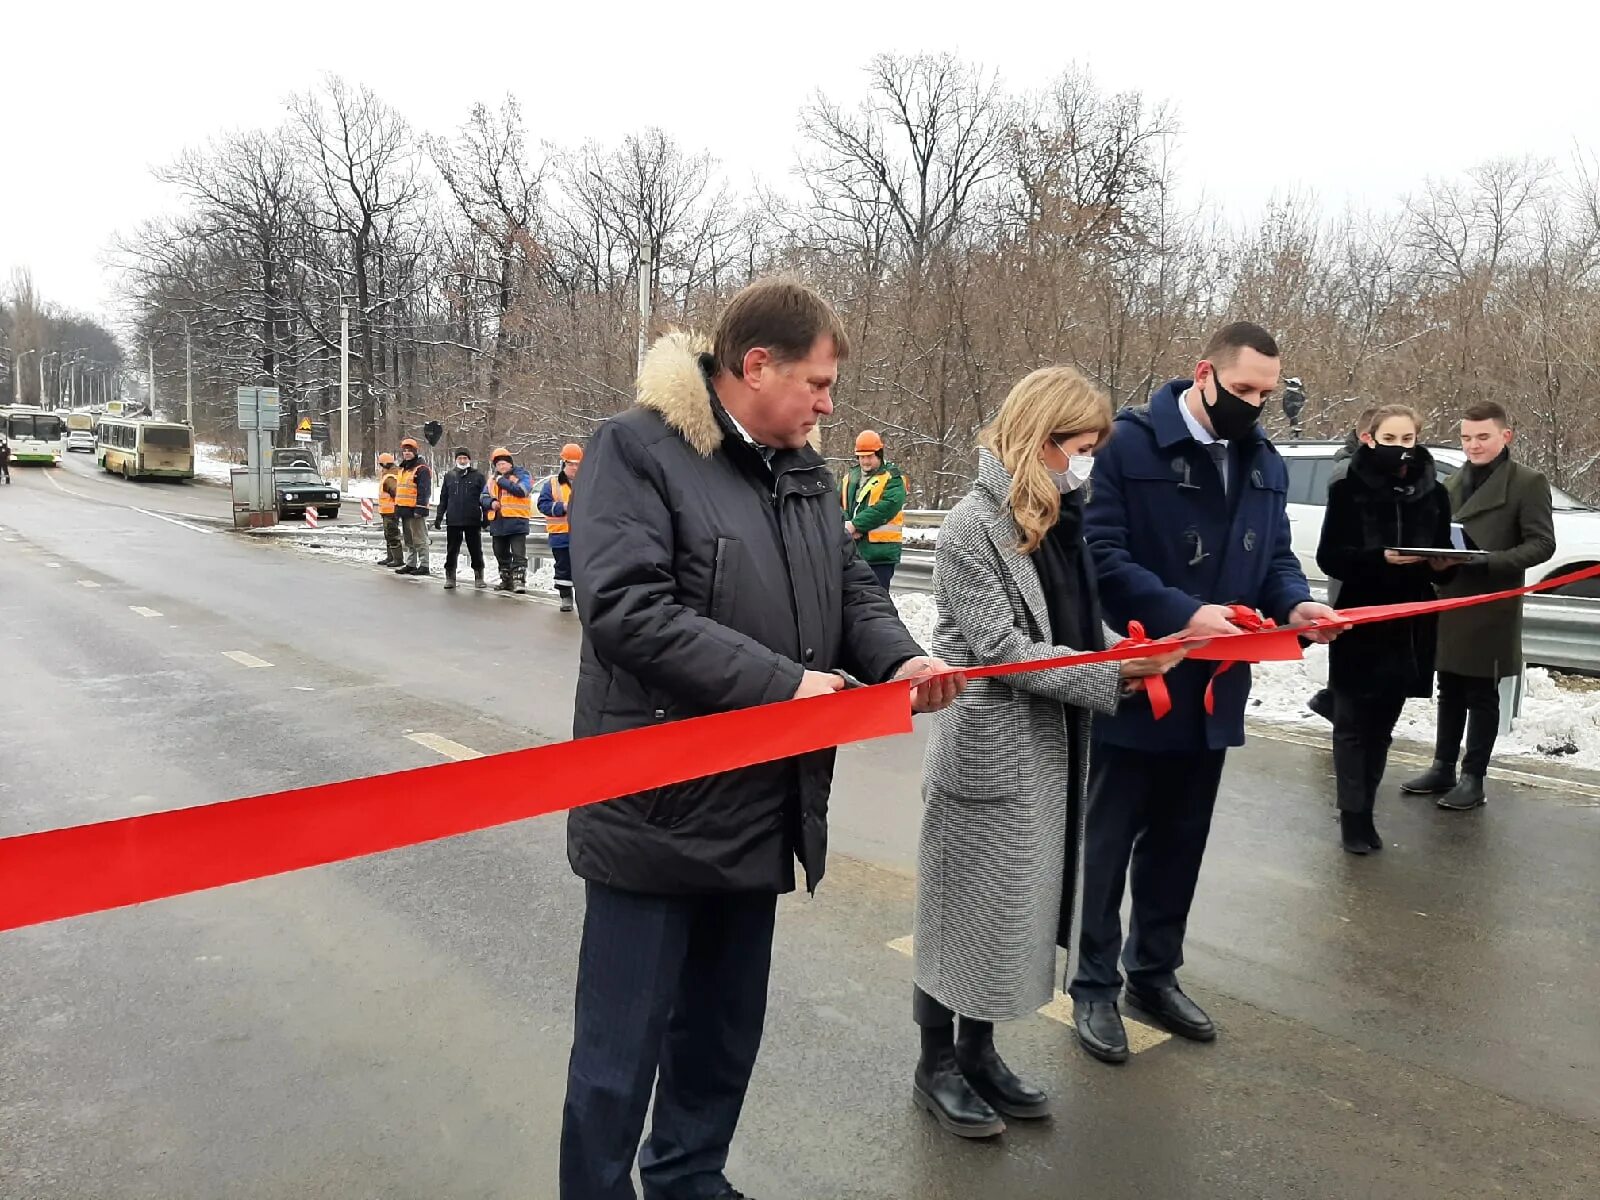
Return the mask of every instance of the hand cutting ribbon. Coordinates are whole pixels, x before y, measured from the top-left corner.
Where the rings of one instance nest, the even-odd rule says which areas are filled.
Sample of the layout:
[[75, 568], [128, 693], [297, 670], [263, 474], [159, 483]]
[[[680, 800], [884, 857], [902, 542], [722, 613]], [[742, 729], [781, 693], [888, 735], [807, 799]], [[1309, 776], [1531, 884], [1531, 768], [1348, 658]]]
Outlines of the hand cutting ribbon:
[[[1131, 691], [1144, 690], [1155, 720], [1161, 720], [1170, 713], [1172, 706], [1170, 691], [1163, 675], [1154, 675], [1132, 682]], [[1148, 637], [1142, 623], [1132, 620], [1128, 625], [1127, 640], [1120, 645], [1152, 645], [1155, 640]], [[1172, 649], [1170, 641], [1167, 648]]]
[[[359, 779], [91, 824], [0, 838], [0, 931], [111, 909], [414, 845], [861, 740], [911, 731], [911, 681], [899, 681], [702, 717], [405, 772], [405, 786], [395, 786], [395, 775]], [[1151, 640], [1133, 637], [1108, 650], [1019, 663], [995, 664], [952, 672], [972, 677], [1002, 676], [1059, 667], [1158, 656], [1189, 646], [1191, 657], [1225, 663], [1297, 659], [1300, 634], [1476, 606], [1600, 577], [1597, 565], [1531, 586], [1483, 596], [1341, 611], [1337, 619], [1277, 627], [1248, 614], [1256, 629], [1226, 637]], [[559, 798], [540, 787], [506, 787], [507, 781], [553, 778], [565, 781]]]

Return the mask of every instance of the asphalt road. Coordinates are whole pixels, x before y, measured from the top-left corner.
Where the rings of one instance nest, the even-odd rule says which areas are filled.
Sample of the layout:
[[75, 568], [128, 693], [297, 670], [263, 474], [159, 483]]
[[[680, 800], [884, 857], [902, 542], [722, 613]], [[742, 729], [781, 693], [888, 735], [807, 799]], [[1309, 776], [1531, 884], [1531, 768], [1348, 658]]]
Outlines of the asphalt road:
[[[1593, 1197], [1600, 1192], [1600, 804], [1560, 788], [1502, 787], [1486, 810], [1458, 816], [1385, 794], [1378, 823], [1392, 843], [1382, 856], [1354, 860], [1338, 850], [1326, 753], [1259, 738], [1231, 761], [1191, 931], [1187, 986], [1217, 1017], [1223, 1036], [1204, 1048], [1133, 1029], [1140, 1051], [1120, 1070], [1087, 1060], [1056, 1013], [1002, 1030], [1007, 1057], [1057, 1096], [1057, 1117], [988, 1145], [956, 1143], [910, 1105], [909, 932], [921, 738], [917, 735], [841, 753], [830, 874], [818, 896], [783, 903], [767, 1041], [729, 1173], [752, 1196], [871, 1198]], [[565, 865], [560, 819], [546, 819], [411, 850], [0, 936], [0, 1198], [551, 1197], [582, 890]], [[405, 768], [567, 736], [578, 627], [550, 604], [413, 581], [224, 532], [225, 491], [100, 479], [78, 462], [63, 471], [16, 470], [0, 506], [0, 835]]]

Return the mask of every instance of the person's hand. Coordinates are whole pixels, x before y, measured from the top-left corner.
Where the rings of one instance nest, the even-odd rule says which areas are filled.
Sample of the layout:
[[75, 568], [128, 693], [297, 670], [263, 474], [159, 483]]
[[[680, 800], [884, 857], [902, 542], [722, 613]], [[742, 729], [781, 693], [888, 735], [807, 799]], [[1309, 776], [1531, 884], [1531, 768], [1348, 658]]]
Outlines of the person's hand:
[[845, 686], [843, 678], [837, 674], [806, 670], [792, 698], [805, 699], [824, 695], [839, 691]]
[[966, 677], [961, 674], [941, 674], [952, 670], [943, 660], [930, 656], [918, 656], [909, 660], [901, 666], [894, 676], [896, 680], [924, 680], [913, 687], [912, 700], [913, 711], [919, 713], [936, 712], [951, 705], [966, 686]]
[[1459, 564], [1453, 560], [1444, 558], [1431, 557], [1426, 560], [1430, 568], [1436, 572], [1443, 572], [1451, 569]]
[[856, 529], [852, 522], [847, 520], [845, 523], [845, 528], [848, 534], [854, 537], [857, 535]]
[[1120, 678], [1127, 680], [1163, 675], [1185, 658], [1188, 652], [1188, 648], [1180, 648], [1167, 654], [1124, 660], [1119, 663]]
[[[1289, 624], [1294, 625], [1319, 621], [1335, 621], [1340, 618], [1338, 612], [1327, 605], [1312, 601], [1300, 603], [1289, 615]], [[1322, 644], [1330, 643], [1348, 627], [1319, 629], [1302, 633], [1308, 640]]]
[[1394, 550], [1386, 550], [1384, 554], [1385, 560], [1388, 564], [1399, 566], [1413, 565], [1425, 561], [1419, 556], [1402, 554]]
[[1185, 637], [1215, 637], [1235, 635], [1241, 631], [1233, 622], [1231, 609], [1221, 605], [1204, 605], [1196, 611], [1180, 634]]

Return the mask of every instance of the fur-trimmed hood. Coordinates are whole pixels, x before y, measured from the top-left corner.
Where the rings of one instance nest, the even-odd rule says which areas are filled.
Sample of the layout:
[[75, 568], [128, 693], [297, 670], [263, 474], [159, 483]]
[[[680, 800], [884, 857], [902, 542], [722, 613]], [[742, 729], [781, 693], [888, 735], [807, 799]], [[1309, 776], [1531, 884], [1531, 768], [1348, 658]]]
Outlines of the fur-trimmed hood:
[[704, 335], [688, 330], [672, 330], [657, 340], [647, 352], [636, 381], [636, 398], [640, 405], [657, 413], [703, 457], [711, 457], [722, 443], [724, 432], [714, 410], [701, 355], [710, 354], [712, 343]]

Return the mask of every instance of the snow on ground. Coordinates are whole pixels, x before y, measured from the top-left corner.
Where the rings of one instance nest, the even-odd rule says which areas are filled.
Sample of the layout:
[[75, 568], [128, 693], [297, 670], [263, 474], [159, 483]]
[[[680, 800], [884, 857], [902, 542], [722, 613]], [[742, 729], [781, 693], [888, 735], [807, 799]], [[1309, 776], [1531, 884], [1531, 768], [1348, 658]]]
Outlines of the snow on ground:
[[[242, 461], [235, 463], [234, 458], [242, 459], [242, 452], [211, 443], [197, 442], [195, 446], [195, 469], [197, 478], [224, 486], [231, 486], [231, 466], [243, 465]], [[377, 499], [379, 482], [375, 479], [352, 478], [344, 495], [354, 499], [364, 498]], [[338, 476], [338, 457], [323, 458], [321, 468], [324, 479], [334, 483]]]
[[[377, 565], [384, 557], [384, 545], [381, 539], [372, 538], [296, 536], [287, 539], [295, 549], [306, 553], [353, 563]], [[555, 596], [553, 559], [545, 558], [537, 570], [530, 572], [526, 584], [528, 593]], [[435, 577], [442, 580], [446, 546], [444, 534], [436, 532], [430, 542], [430, 566]], [[498, 568], [485, 537], [486, 578], [492, 586], [498, 582]], [[458, 580], [465, 578], [470, 585], [473, 573], [464, 547], [458, 567]]]
[[914, 639], [926, 650], [931, 646], [937, 611], [935, 600], [932, 595], [914, 592], [894, 592], [893, 597], [901, 618]]

